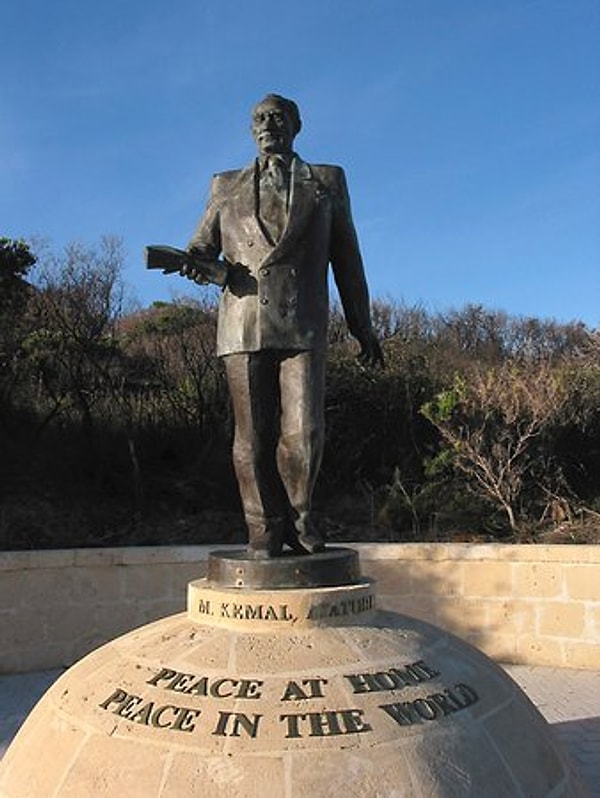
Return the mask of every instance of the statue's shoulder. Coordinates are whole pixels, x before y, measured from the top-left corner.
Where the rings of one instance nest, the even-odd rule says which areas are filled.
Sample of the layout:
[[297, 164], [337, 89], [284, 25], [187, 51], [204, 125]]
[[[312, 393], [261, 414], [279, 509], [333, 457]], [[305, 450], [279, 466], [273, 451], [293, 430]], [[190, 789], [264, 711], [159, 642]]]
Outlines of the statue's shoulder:
[[214, 174], [214, 179], [220, 182], [229, 182], [234, 181], [248, 169], [235, 169], [219, 172]]
[[327, 164], [310, 164], [310, 168], [316, 176], [321, 179], [338, 180], [345, 175], [342, 166]]
[[214, 174], [212, 183], [213, 191], [225, 191], [229, 189], [243, 178], [248, 169], [237, 169], [220, 172]]
[[244, 181], [248, 181], [248, 176], [252, 175], [253, 171], [252, 167], [246, 167], [248, 168], [231, 170], [215, 173], [213, 176], [210, 190], [211, 202], [219, 205], [224, 202], [236, 192], [239, 186], [244, 185]]
[[329, 164], [310, 164], [310, 169], [314, 178], [333, 191], [339, 192], [344, 190], [346, 183], [344, 171], [341, 166]]
[[310, 164], [310, 168], [313, 178], [320, 183], [332, 196], [344, 197], [347, 193], [345, 173], [341, 166], [328, 164]]

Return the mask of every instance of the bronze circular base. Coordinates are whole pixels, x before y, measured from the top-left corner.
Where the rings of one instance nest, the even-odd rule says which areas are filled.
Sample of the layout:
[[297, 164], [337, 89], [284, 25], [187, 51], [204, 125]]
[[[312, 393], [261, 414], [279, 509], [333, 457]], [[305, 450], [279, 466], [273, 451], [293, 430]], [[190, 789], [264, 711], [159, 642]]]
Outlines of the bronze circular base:
[[361, 579], [358, 555], [356, 551], [346, 548], [329, 548], [322, 552], [310, 555], [297, 555], [292, 552], [286, 553], [279, 557], [264, 559], [251, 559], [246, 550], [226, 551], [214, 551], [209, 554], [208, 567], [208, 579], [214, 586], [255, 589], [283, 589], [325, 587], [333, 587], [356, 584]]

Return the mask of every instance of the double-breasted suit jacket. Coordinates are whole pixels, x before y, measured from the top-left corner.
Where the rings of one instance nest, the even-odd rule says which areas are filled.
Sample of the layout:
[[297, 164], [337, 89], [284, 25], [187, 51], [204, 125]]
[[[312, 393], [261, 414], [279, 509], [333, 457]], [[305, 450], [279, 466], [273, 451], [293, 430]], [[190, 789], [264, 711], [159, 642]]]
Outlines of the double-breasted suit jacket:
[[351, 333], [359, 339], [371, 330], [368, 291], [350, 207], [344, 172], [340, 167], [328, 165], [309, 165], [294, 155], [291, 166], [287, 221], [279, 239], [273, 241], [259, 214], [259, 161], [244, 169], [220, 173], [214, 176], [207, 208], [189, 245], [200, 257], [213, 260], [222, 255], [228, 269], [219, 309], [217, 351], [219, 355], [256, 352], [267, 349], [310, 350], [325, 348], [326, 343], [328, 312], [328, 267], [330, 263]]

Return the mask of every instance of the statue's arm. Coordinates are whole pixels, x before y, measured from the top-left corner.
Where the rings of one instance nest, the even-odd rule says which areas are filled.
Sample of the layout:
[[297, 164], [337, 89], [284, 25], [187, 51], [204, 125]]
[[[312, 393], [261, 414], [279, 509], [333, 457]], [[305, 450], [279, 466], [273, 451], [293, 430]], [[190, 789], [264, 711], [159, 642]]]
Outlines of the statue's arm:
[[372, 364], [383, 364], [383, 357], [380, 345], [372, 326], [370, 311], [370, 299], [358, 239], [352, 217], [350, 201], [344, 171], [340, 168], [336, 168], [331, 249], [331, 265], [350, 332], [359, 341], [361, 348], [360, 358]]
[[209, 200], [205, 211], [188, 245], [187, 250], [191, 255], [190, 262], [180, 271], [183, 275], [197, 282], [204, 283], [214, 283], [223, 287], [227, 281], [228, 271], [228, 264], [223, 260], [218, 259], [221, 252], [220, 209], [222, 193], [220, 175], [215, 175], [212, 181]]

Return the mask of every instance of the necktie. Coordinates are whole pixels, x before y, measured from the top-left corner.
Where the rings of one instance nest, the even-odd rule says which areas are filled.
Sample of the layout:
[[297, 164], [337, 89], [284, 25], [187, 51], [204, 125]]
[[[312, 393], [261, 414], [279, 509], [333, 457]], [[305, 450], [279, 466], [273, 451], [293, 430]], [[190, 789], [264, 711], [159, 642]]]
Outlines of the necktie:
[[260, 218], [269, 235], [273, 242], [279, 241], [287, 223], [289, 195], [289, 171], [285, 159], [278, 155], [270, 155], [262, 167], [258, 202]]
[[283, 191], [286, 187], [287, 179], [286, 181], [287, 172], [284, 159], [280, 156], [275, 155], [269, 157], [267, 163], [267, 171], [275, 189], [278, 191]]

